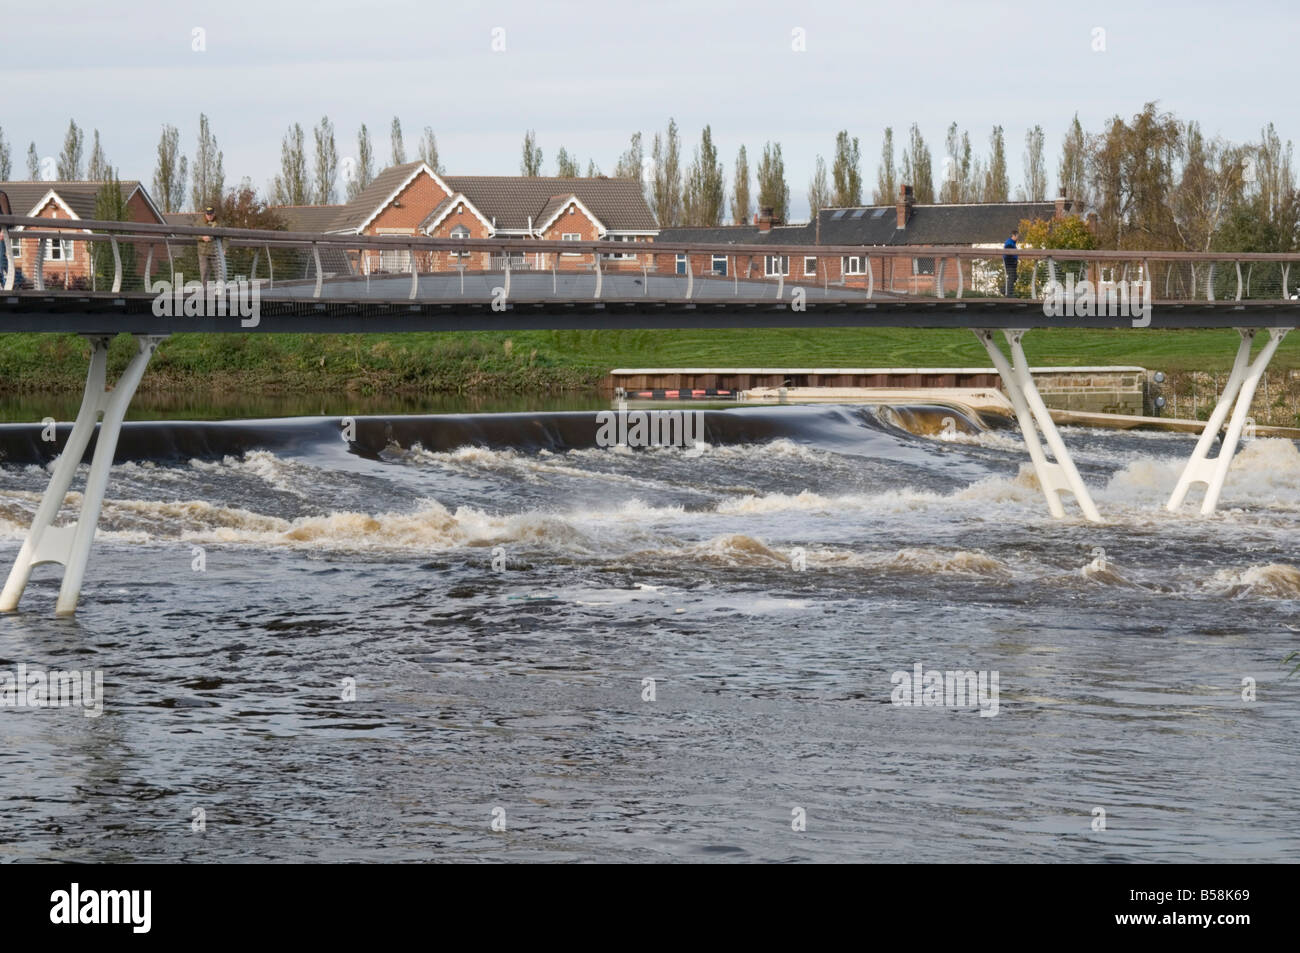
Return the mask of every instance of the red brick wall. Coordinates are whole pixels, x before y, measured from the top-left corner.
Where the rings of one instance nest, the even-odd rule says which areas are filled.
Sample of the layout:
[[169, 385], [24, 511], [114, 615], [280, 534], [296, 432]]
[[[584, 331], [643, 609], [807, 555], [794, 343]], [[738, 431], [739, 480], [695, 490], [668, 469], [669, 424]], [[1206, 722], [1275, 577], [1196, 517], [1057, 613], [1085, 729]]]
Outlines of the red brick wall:
[[[598, 225], [583, 211], [582, 207], [575, 203], [567, 206], [547, 229], [538, 237], [547, 241], [560, 241], [566, 233], [580, 235], [579, 241], [597, 241], [600, 237]], [[589, 254], [560, 254], [557, 268], [561, 270], [576, 270], [591, 265], [594, 257]], [[546, 267], [552, 264], [547, 256]]]
[[422, 171], [395, 197], [393, 202], [384, 207], [364, 231], [364, 234], [381, 234], [381, 229], [401, 228], [415, 230], [439, 204], [450, 196], [426, 172]]
[[[469, 252], [465, 257], [457, 257], [451, 252], [438, 251], [422, 254], [420, 265], [422, 270], [445, 271], [453, 271], [456, 265], [463, 265], [469, 270], [486, 270], [489, 266], [490, 253], [479, 251]], [[488, 228], [470, 209], [467, 204], [459, 207], [440, 222], [428, 236], [435, 238], [449, 238], [451, 232], [458, 227], [463, 227], [468, 230], [472, 238], [479, 239], [491, 237]]]

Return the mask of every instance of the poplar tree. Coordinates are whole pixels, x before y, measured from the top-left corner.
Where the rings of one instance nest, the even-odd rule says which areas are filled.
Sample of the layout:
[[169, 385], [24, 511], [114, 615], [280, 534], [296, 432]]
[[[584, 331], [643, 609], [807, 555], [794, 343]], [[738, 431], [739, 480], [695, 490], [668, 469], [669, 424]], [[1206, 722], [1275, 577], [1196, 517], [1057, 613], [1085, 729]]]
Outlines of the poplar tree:
[[178, 212], [184, 201], [184, 192], [188, 169], [188, 159], [179, 152], [180, 132], [175, 126], [164, 123], [157, 148], [157, 161], [152, 180], [153, 194], [162, 206], [162, 211], [166, 213]]
[[533, 177], [540, 176], [542, 171], [543, 151], [537, 147], [534, 130], [528, 130], [525, 135], [523, 143], [520, 171], [522, 176]]
[[737, 225], [744, 225], [750, 222], [752, 211], [749, 165], [745, 146], [741, 145], [738, 151], [733, 173], [733, 186], [731, 202], [731, 211], [732, 221]]
[[390, 165], [400, 165], [407, 162], [400, 119], [394, 115], [390, 129], [390, 142], [391, 148]]
[[445, 171], [440, 159], [436, 136], [431, 126], [425, 126], [419, 148], [419, 158], [437, 174], [442, 175]]
[[347, 186], [347, 200], [352, 201], [373, 181], [375, 174], [372, 139], [364, 122], [360, 127], [357, 138], [357, 158], [352, 177]]
[[223, 153], [219, 150], [217, 141], [211, 132], [208, 119], [205, 114], [200, 114], [198, 141], [192, 169], [191, 197], [193, 209], [200, 212], [207, 204], [217, 205], [221, 203], [224, 191]]
[[59, 181], [76, 181], [82, 178], [82, 161], [84, 145], [84, 134], [78, 127], [74, 120], [70, 120], [69, 128], [65, 136], [64, 145], [56, 164], [57, 173]]
[[780, 144], [768, 141], [764, 147], [757, 170], [758, 196], [758, 204], [760, 208], [772, 208], [775, 219], [784, 222], [787, 218], [789, 206], [789, 188], [786, 182], [783, 158]]
[[314, 131], [315, 156], [314, 171], [314, 193], [313, 200], [316, 204], [327, 205], [335, 203], [337, 196], [335, 183], [337, 175], [338, 159], [334, 127], [327, 116], [323, 116]]
[[897, 175], [895, 165], [895, 152], [892, 127], [885, 127], [881, 152], [881, 158], [877, 173], [877, 183], [873, 196], [873, 204], [878, 205], [892, 204], [896, 199], [898, 191]]
[[275, 177], [273, 191], [276, 205], [303, 205], [308, 203], [309, 190], [304, 131], [299, 123], [294, 123], [287, 131], [282, 141], [281, 172]]
[[832, 172], [833, 186], [833, 204], [837, 207], [848, 207], [862, 205], [862, 178], [860, 168], [860, 158], [859, 141], [857, 137], [850, 138], [846, 129], [837, 133], [835, 155]]
[[815, 171], [810, 183], [807, 195], [810, 208], [810, 215], [812, 219], [816, 218], [820, 210], [829, 206], [832, 199], [825, 161], [821, 155], [816, 156]]

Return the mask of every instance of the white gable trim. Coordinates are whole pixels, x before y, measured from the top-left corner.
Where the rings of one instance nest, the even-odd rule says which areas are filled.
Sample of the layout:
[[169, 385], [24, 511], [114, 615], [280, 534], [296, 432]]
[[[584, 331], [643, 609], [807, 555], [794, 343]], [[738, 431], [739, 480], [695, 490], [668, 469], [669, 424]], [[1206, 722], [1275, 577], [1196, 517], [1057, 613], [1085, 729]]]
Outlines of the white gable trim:
[[463, 193], [454, 193], [451, 198], [446, 209], [423, 230], [427, 236], [457, 208], [459, 204], [463, 202], [468, 210], [483, 224], [488, 231], [488, 236], [491, 237], [495, 235], [496, 230], [492, 224]]
[[[80, 220], [79, 216], [71, 209], [57, 193], [56, 189], [51, 189], [35, 204], [25, 217], [33, 218], [40, 217], [37, 213], [52, 200], [73, 220]], [[24, 226], [17, 226], [15, 230], [21, 230]], [[89, 232], [89, 229], [83, 228], [79, 231]], [[50, 219], [55, 222], [62, 221], [58, 219]]]
[[581, 201], [575, 194], [570, 193], [568, 197], [555, 213], [543, 224], [535, 228], [535, 235], [540, 238], [549, 227], [564, 214], [571, 205], [576, 205], [597, 228], [598, 237], [604, 238], [608, 231], [604, 225]]
[[375, 220], [383, 210], [389, 206], [423, 172], [428, 174], [444, 191], [449, 196], [455, 193], [436, 172], [422, 161], [410, 174], [383, 202], [379, 203], [371, 214], [355, 229], [355, 233], [359, 234]]

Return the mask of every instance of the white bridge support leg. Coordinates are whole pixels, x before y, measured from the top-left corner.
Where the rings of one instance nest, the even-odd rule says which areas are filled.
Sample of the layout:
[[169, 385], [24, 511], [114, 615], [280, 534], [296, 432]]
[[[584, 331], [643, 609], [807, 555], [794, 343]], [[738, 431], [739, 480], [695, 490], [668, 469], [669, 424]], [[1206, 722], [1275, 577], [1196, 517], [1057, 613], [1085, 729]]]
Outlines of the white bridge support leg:
[[[1034, 384], [1021, 342], [1027, 329], [1004, 330], [1004, 335], [1010, 347], [1012, 358], [1010, 363], [995, 342], [993, 331], [988, 329], [972, 329], [987, 350], [1004, 383], [1016, 413], [1023, 437], [1052, 516], [1063, 519], [1065, 512], [1060, 493], [1072, 493], [1084, 516], [1090, 521], [1101, 522], [1101, 517], [1058, 432], [1048, 410]], [[1039, 439], [1040, 430], [1056, 460], [1049, 462]]]
[[[15, 611], [34, 566], [44, 563], [61, 563], [66, 569], [56, 605], [56, 615], [69, 615], [75, 611], [124, 414], [152, 355], [163, 336], [136, 335], [138, 350], [112, 390], [106, 390], [107, 357], [111, 336], [91, 337], [92, 349], [85, 393], [75, 424], [61, 455], [56, 459], [52, 477], [35, 515], [29, 533], [12, 568], [0, 597], [0, 612]], [[102, 422], [77, 522], [63, 526], [53, 526], [101, 413]]]
[[[1291, 328], [1270, 328], [1268, 341], [1253, 362], [1249, 357], [1258, 328], [1237, 328], [1241, 339], [1231, 373], [1220, 398], [1202, 433], [1194, 450], [1179, 479], [1167, 505], [1167, 510], [1176, 511], [1181, 507], [1192, 485], [1199, 483], [1207, 485], [1200, 511], [1203, 516], [1214, 512], [1246, 422], [1259, 381], [1281, 342]], [[1232, 416], [1217, 456], [1209, 459], [1208, 453], [1230, 411]]]

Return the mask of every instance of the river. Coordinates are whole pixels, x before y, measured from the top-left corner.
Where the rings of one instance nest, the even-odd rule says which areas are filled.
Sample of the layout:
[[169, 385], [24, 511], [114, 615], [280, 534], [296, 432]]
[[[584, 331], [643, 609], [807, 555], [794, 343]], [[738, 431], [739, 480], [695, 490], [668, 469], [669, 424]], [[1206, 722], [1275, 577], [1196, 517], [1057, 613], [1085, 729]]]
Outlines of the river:
[[[1300, 775], [1300, 679], [1283, 660], [1300, 646], [1300, 452], [1291, 440], [1256, 439], [1242, 445], [1215, 517], [1163, 510], [1192, 436], [1067, 429], [1063, 432], [1107, 522], [1050, 519], [1017, 433], [964, 420], [944, 434], [939, 410], [821, 406], [706, 410], [701, 447], [600, 447], [591, 403], [582, 408], [440, 413], [405, 406], [356, 416], [347, 442], [338, 416], [136, 421], [125, 428], [76, 618], [53, 617], [59, 567], [37, 567], [19, 612], [0, 617], [0, 669], [101, 671], [102, 715], [72, 706], [0, 709], [0, 859], [32, 861], [812, 861], [1300, 861], [1294, 794]], [[0, 425], [0, 563], [11, 565], [47, 478], [52, 446], [32, 423]], [[978, 673], [990, 690], [975, 704], [900, 704], [916, 669]]]

